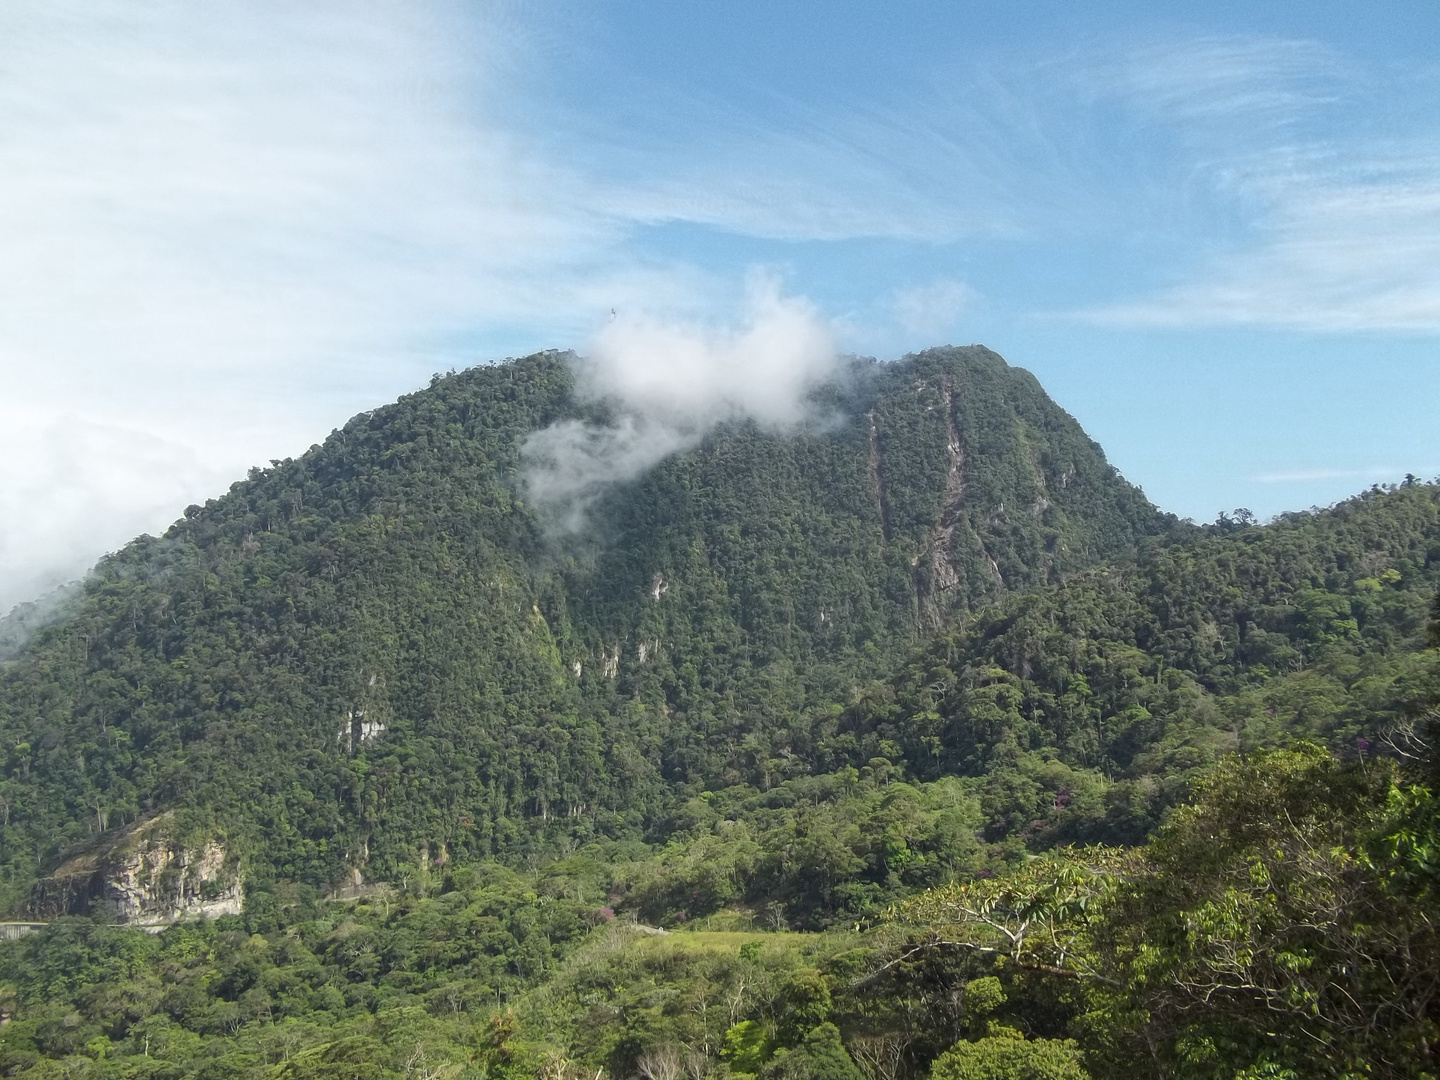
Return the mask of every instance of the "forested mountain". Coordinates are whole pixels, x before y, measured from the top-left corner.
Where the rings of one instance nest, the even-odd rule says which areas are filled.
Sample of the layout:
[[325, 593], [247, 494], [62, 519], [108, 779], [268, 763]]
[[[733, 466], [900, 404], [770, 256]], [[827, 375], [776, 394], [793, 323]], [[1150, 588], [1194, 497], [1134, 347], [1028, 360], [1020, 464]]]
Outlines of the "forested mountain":
[[[976, 347], [932, 350], [889, 365], [860, 361], [820, 393], [798, 431], [735, 421], [588, 506], [580, 531], [560, 531], [526, 485], [526, 438], [557, 421], [612, 422], [616, 405], [578, 393], [569, 357], [556, 352], [434, 379], [430, 387], [356, 419], [298, 460], [279, 462], [101, 563], [61, 621], [36, 632], [0, 670], [0, 846], [7, 906], [50, 926], [0, 948], [0, 1071], [6, 1075], [439, 1077], [823, 1080], [1083, 1080], [1087, 1076], [1433, 1076], [1440, 1029], [1440, 868], [1433, 722], [1440, 692], [1432, 603], [1440, 584], [1440, 486], [1412, 481], [1260, 526], [1243, 513], [1200, 528], [1157, 512], [1027, 374]], [[219, 916], [150, 935], [113, 924], [160, 901]], [[106, 866], [124, 885], [103, 895], [87, 883]]]
[[1029, 376], [983, 348], [936, 350], [893, 364], [861, 363], [816, 398], [813, 422], [796, 433], [736, 422], [593, 506], [582, 537], [551, 536], [526, 500], [521, 449], [530, 432], [567, 417], [605, 418], [607, 405], [579, 402], [567, 357], [555, 353], [439, 378], [427, 389], [356, 419], [298, 460], [273, 463], [155, 538], [141, 538], [99, 566], [69, 620], [40, 634], [0, 678], [0, 732], [10, 757], [0, 834], [11, 903], [73, 844], [159, 810], [187, 810], [198, 828], [223, 830], [257, 877], [333, 883], [355, 868], [386, 879], [421, 858], [509, 854], [592, 838], [648, 837], [679, 794], [757, 777], [772, 766], [756, 754], [800, 710], [847, 699], [857, 681], [877, 676], [954, 612], [1134, 551], [1138, 541], [1174, 527], [1108, 466], [1101, 452]]

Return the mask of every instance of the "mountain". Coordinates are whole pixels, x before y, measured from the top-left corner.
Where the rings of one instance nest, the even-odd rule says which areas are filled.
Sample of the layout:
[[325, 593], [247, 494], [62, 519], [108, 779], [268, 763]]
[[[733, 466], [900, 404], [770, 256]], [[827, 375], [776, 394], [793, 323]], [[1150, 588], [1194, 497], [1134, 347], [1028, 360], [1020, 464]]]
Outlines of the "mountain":
[[890, 364], [859, 362], [814, 398], [811, 421], [786, 433], [735, 420], [633, 482], [613, 486], [591, 507], [580, 535], [558, 535], [528, 499], [521, 448], [533, 432], [567, 418], [604, 422], [609, 407], [577, 396], [569, 357], [555, 352], [458, 373], [351, 422], [297, 460], [277, 461], [181, 519], [161, 538], [142, 537], [98, 566], [65, 621], [40, 631], [0, 676], [0, 734], [6, 754], [0, 844], [11, 903], [76, 847], [171, 811], [177, 838], [208, 842], [221, 835], [252, 879], [332, 884], [362, 876], [390, 879], [419, 864], [543, 850], [600, 838], [661, 838], [670, 808], [694, 793], [797, 771], [766, 748], [803, 713], [840, 703], [962, 612], [1105, 562], [1124, 561], [1181, 526], [1153, 508], [1031, 377], [982, 347], [936, 349]]
[[1156, 512], [1029, 376], [977, 346], [851, 366], [793, 431], [734, 421], [582, 507], [534, 504], [532, 434], [558, 423], [617, 424], [621, 405], [577, 393], [570, 357], [553, 353], [455, 375], [351, 423], [297, 461], [279, 462], [103, 562], [80, 592], [0, 625], [19, 651], [0, 668], [0, 859], [12, 922], [0, 922], [0, 1074], [7, 1076], [337, 1078], [884, 1080], [1434, 1076], [1440, 1055], [1440, 801], [1440, 484], [1408, 481], [1259, 526], [1241, 514], [1200, 528]]

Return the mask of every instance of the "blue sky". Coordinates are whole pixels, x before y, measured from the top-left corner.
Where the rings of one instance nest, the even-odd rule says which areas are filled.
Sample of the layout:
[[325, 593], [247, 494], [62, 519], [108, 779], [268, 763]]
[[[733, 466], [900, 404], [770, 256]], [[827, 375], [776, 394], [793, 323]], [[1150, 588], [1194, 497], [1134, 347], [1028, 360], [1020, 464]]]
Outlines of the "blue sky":
[[731, 324], [757, 270], [816, 307], [844, 349], [889, 359], [931, 344], [982, 342], [1031, 370], [1160, 506], [1201, 520], [1243, 505], [1262, 515], [1331, 502], [1373, 482], [1440, 473], [1440, 59], [1440, 8], [1433, 4], [816, 4], [368, 2], [20, 2], [0, 10], [0, 387], [0, 608], [68, 578], [136, 532], [161, 530], [185, 504], [222, 490], [250, 464], [299, 452], [354, 412], [408, 391], [435, 371], [553, 346], [584, 348], [613, 308], [682, 326]]

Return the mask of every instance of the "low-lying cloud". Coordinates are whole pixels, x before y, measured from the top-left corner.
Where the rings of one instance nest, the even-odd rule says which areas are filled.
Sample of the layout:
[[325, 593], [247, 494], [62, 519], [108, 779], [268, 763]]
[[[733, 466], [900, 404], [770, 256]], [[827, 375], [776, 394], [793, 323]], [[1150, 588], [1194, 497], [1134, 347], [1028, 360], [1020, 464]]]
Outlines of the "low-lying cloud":
[[811, 391], [837, 373], [838, 354], [830, 327], [806, 298], [784, 296], [775, 280], [758, 276], [750, 282], [744, 311], [737, 326], [719, 329], [619, 313], [594, 337], [588, 356], [575, 362], [580, 399], [608, 403], [614, 410], [614, 422], [604, 426], [577, 420], [563, 421], [531, 435], [523, 448], [524, 480], [531, 498], [562, 531], [578, 531], [591, 504], [612, 485], [636, 479], [668, 457], [698, 445], [717, 424], [746, 417], [770, 428], [791, 428], [811, 414]]

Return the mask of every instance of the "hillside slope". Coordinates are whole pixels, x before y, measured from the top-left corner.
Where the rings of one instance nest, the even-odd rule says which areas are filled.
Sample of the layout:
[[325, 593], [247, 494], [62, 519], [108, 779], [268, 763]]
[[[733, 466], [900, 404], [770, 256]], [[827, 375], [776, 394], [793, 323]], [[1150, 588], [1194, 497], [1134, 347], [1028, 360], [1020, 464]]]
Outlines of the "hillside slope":
[[[48, 926], [7, 924], [0, 953], [0, 1073], [16, 1076], [491, 1076], [514, 1080], [722, 1074], [768, 1080], [914, 1080], [968, 1076], [1433, 1076], [1435, 1069], [1440, 739], [1440, 482], [1392, 485], [1271, 523], [1173, 527], [1111, 475], [1071, 423], [989, 355], [969, 350], [862, 369], [792, 438], [737, 425], [601, 501], [585, 536], [547, 537], [516, 484], [516, 447], [533, 426], [583, 413], [555, 356], [453, 378], [353, 424], [302, 460], [278, 465], [106, 563], [70, 622], [43, 632], [0, 676], [3, 836], [12, 899], [63, 850], [65, 863], [32, 891], [25, 912]], [[352, 884], [327, 898], [318, 887], [348, 872]]]
[[894, 364], [863, 363], [818, 397], [814, 423], [788, 434], [737, 422], [598, 502], [582, 537], [550, 537], [525, 498], [519, 450], [527, 434], [563, 418], [604, 418], [606, 406], [578, 402], [565, 356], [553, 353], [457, 374], [352, 422], [298, 460], [277, 462], [181, 519], [161, 538], [143, 537], [101, 564], [69, 619], [40, 633], [0, 675], [0, 745], [5, 751], [0, 847], [10, 901], [79, 842], [162, 810], [178, 809], [181, 830], [227, 834], [254, 877], [331, 883], [356, 870], [387, 877], [419, 863], [645, 833], [686, 793], [756, 778], [770, 767], [755, 750], [804, 707], [848, 698], [855, 684], [878, 675], [957, 612], [1131, 553], [1145, 540], [1176, 528], [1110, 468], [1100, 450], [1026, 373], [982, 348], [933, 350]]

